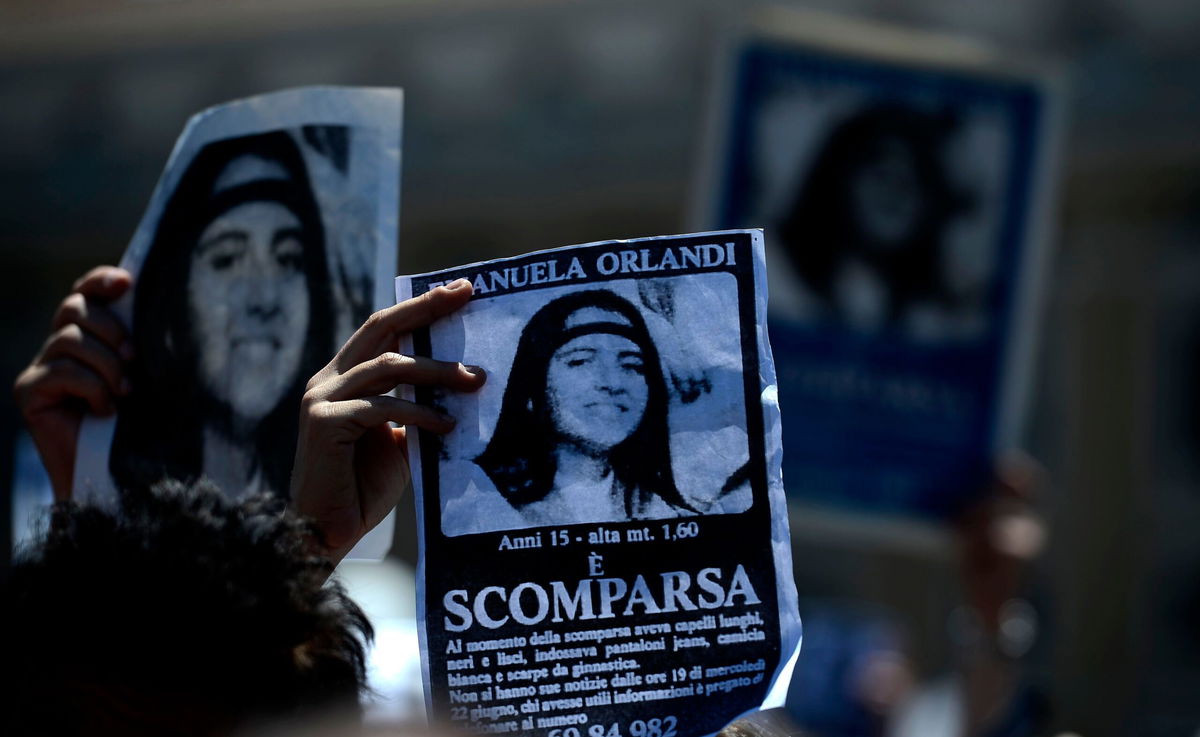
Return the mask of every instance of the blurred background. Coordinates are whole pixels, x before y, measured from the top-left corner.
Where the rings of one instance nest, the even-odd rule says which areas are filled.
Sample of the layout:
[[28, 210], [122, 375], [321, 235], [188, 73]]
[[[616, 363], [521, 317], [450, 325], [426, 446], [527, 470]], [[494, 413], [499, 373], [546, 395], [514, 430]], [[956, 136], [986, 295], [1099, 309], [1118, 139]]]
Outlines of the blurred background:
[[[117, 262], [188, 116], [218, 102], [284, 87], [320, 83], [404, 87], [406, 98], [399, 263], [403, 274], [571, 243], [686, 231], [722, 43], [755, 5], [748, 2], [661, 0], [657, 2], [284, 0], [7, 0], [0, 8], [0, 253], [4, 377], [11, 381], [45, 339], [51, 314], [76, 277], [95, 264]], [[1034, 733], [1195, 735], [1200, 724], [1200, 356], [1200, 4], [1161, 0], [846, 0], [793, 5], [994, 44], [1013, 58], [1042, 57], [1061, 65], [1067, 94], [1048, 276], [1030, 406], [1019, 444], [1042, 466], [1035, 495], [1051, 533], [1024, 595], [1037, 608], [1038, 637], [1020, 661], [1020, 679], [1041, 694], [1047, 715]], [[831, 619], [818, 613], [806, 620], [806, 654], [850, 631], [861, 649], [897, 650], [918, 683], [933, 683], [956, 664], [953, 612], [963, 600], [960, 551], [950, 530], [799, 520], [793, 525], [798, 589], [806, 600], [839, 602]], [[5, 391], [0, 432], [3, 478], [13, 478], [11, 452], [20, 423]], [[415, 537], [400, 534], [397, 558], [415, 561]], [[10, 505], [2, 504], [0, 535], [11, 536]], [[413, 530], [411, 509], [398, 530]]]

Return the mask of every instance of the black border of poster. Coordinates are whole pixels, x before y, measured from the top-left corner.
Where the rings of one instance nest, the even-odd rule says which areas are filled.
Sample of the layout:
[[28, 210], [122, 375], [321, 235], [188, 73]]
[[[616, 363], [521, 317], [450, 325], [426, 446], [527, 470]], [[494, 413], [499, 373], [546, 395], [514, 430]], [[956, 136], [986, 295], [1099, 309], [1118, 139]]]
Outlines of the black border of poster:
[[[444, 598], [452, 591], [479, 591], [488, 587], [512, 590], [523, 582], [578, 581], [589, 576], [589, 560], [602, 559], [606, 575], [651, 581], [665, 573], [720, 568], [727, 584], [735, 566], [746, 574], [760, 604], [753, 610], [762, 618], [749, 629], [766, 634], [762, 640], [715, 648], [723, 654], [703, 657], [706, 646], [675, 648], [682, 641], [709, 640], [705, 637], [679, 637], [677, 627], [698, 627], [701, 615], [711, 614], [713, 626], [728, 621], [719, 611], [680, 611], [667, 614], [600, 617], [599, 621], [519, 626], [510, 621], [486, 634], [487, 639], [512, 643], [523, 637], [549, 645], [554, 636], [622, 626], [652, 628], [664, 623], [673, 629], [662, 638], [637, 636], [623, 639], [615, 647], [662, 640], [665, 652], [640, 651], [637, 667], [582, 676], [584, 680], [605, 678], [610, 688], [584, 692], [589, 695], [605, 690], [617, 696], [649, 688], [644, 679], [661, 674], [747, 673], [746, 682], [724, 688], [720, 680], [687, 678], [699, 695], [583, 708], [589, 728], [603, 727], [600, 737], [663, 737], [712, 734], [734, 717], [762, 703], [783, 656], [779, 620], [778, 577], [771, 540], [772, 523], [761, 384], [754, 241], [749, 231], [630, 241], [610, 241], [425, 274], [410, 280], [414, 298], [435, 286], [502, 266], [520, 269], [557, 259], [563, 265], [550, 273], [564, 274], [572, 256], [592, 267], [587, 277], [575, 283], [582, 289], [610, 281], [635, 278], [686, 278], [689, 274], [723, 272], [734, 275], [737, 297], [752, 503], [746, 512], [655, 520], [573, 524], [521, 530], [523, 537], [537, 534], [540, 548], [497, 551], [505, 531], [446, 536], [442, 531], [439, 486], [439, 436], [420, 433], [421, 527], [422, 621], [429, 703], [437, 717], [458, 716], [455, 722], [482, 731], [550, 735], [550, 728], [532, 728], [523, 707], [540, 698], [523, 698], [516, 715], [490, 716], [488, 709], [500, 701], [451, 703], [448, 686], [448, 660], [466, 658], [470, 653], [446, 654], [455, 639], [440, 625], [451, 622]], [[732, 244], [735, 265], [700, 266], [670, 271], [596, 273], [595, 264], [607, 252], [702, 246], [718, 241]], [[568, 668], [569, 679], [581, 684], [576, 666], [587, 659], [532, 662], [537, 643], [528, 641], [525, 646], [498, 650], [518, 672], [556, 664]], [[413, 354], [440, 358], [427, 328], [412, 333]], [[695, 537], [668, 539], [677, 525], [697, 522]], [[596, 646], [603, 662], [616, 662], [603, 641], [558, 644]], [[561, 282], [524, 285], [504, 293], [565, 285]], [[414, 393], [419, 403], [432, 403], [432, 391], [418, 387]], [[476, 654], [475, 668], [500, 655]], [[539, 530], [567, 544], [555, 548]], [[631, 536], [652, 535], [646, 542], [629, 542]], [[494, 295], [477, 292], [472, 300], [493, 299]], [[491, 607], [500, 607], [500, 599], [493, 595]], [[594, 734], [577, 725], [581, 736]]]

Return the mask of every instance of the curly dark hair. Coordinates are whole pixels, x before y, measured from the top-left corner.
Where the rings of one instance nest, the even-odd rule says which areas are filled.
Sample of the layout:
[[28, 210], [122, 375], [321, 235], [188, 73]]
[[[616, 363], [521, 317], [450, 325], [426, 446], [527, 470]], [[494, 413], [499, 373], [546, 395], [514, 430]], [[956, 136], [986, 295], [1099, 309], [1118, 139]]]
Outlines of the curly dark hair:
[[315, 710], [359, 710], [358, 697], [365, 684], [365, 650], [374, 635], [370, 623], [337, 582], [327, 582], [332, 564], [312, 551], [312, 526], [286, 510], [280, 498], [263, 493], [233, 503], [207, 481], [190, 485], [167, 481], [148, 489], [123, 492], [118, 509], [61, 503], [52, 510], [45, 538], [21, 553], [0, 582], [0, 646], [11, 678], [0, 707], [12, 734], [220, 734], [251, 721], [298, 717]]

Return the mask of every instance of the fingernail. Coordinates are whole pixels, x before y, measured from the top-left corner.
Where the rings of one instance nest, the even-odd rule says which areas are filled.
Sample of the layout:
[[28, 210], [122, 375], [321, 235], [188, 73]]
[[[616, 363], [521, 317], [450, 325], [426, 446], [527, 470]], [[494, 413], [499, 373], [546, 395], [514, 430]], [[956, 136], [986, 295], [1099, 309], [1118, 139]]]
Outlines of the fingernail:
[[449, 291], [457, 291], [466, 287], [470, 286], [470, 282], [465, 278], [460, 278], [450, 283], [443, 286]]
[[486, 371], [482, 367], [474, 365], [468, 365], [462, 364], [463, 369], [467, 372], [478, 377], [486, 377]]
[[451, 425], [456, 425], [456, 419], [452, 416], [443, 412], [439, 412], [439, 417], [445, 422]]

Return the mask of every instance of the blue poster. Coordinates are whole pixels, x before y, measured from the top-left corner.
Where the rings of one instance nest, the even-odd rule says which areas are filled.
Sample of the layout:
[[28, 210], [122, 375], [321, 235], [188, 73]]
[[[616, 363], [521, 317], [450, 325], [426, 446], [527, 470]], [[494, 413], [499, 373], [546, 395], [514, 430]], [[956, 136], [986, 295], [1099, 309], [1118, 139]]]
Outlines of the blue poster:
[[940, 519], [953, 515], [983, 483], [994, 452], [1017, 443], [1035, 329], [1042, 230], [1047, 204], [1053, 101], [1045, 75], [1006, 73], [977, 62], [957, 65], [920, 59], [927, 48], [902, 56], [837, 49], [836, 42], [819, 44], [762, 33], [746, 37], [737, 48], [718, 114], [699, 224], [714, 228], [763, 227], [766, 231], [770, 337], [777, 363], [784, 436], [784, 481], [792, 500], [859, 511]]

